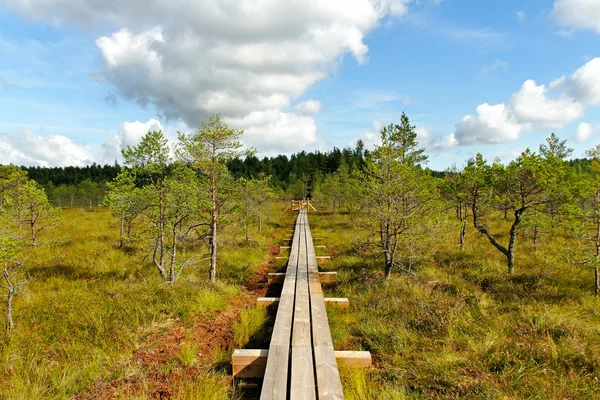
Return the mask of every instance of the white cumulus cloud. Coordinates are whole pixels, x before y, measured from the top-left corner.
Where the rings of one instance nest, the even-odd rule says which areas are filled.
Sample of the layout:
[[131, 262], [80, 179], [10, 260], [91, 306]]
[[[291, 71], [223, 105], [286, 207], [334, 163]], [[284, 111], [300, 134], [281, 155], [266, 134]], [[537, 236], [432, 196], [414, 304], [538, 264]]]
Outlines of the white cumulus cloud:
[[522, 131], [522, 127], [516, 120], [513, 114], [507, 108], [505, 104], [491, 105], [485, 103], [478, 106], [476, 110], [477, 115], [468, 115], [456, 124], [455, 138], [460, 145], [470, 145], [484, 143], [501, 143], [511, 141], [518, 139]]
[[569, 80], [565, 82], [567, 92], [577, 100], [587, 105], [600, 105], [600, 58], [596, 57], [589, 61], [570, 76]]
[[95, 155], [91, 146], [80, 145], [73, 142], [70, 138], [60, 135], [39, 136], [28, 129], [26, 129], [17, 135], [13, 134], [0, 134], [0, 163], [8, 164], [49, 167], [50, 166], [81, 166], [91, 164], [95, 159]]
[[[314, 83], [328, 77], [330, 70], [340, 63], [345, 54], [350, 54], [359, 64], [368, 61], [368, 48], [363, 39], [387, 17], [405, 15], [412, 0], [348, 0], [344, 1], [300, 0], [184, 0], [176, 2], [168, 0], [38, 0], [7, 0], [6, 4], [27, 17], [55, 25], [72, 23], [88, 26], [92, 24], [112, 30], [95, 41], [102, 54], [101, 76], [121, 98], [146, 106], [155, 107], [161, 118], [176, 120], [182, 118], [190, 127], [214, 113], [221, 113], [224, 118], [234, 120], [256, 121], [255, 125], [244, 126], [253, 139], [252, 145], [260, 147], [263, 142], [258, 131], [268, 135], [268, 142], [281, 151], [302, 149], [303, 144], [300, 140], [293, 146], [287, 139], [290, 132], [309, 128], [306, 138], [312, 143], [316, 141], [315, 122], [310, 116], [319, 111], [316, 104], [303, 104], [291, 113], [283, 112]], [[271, 140], [280, 134], [281, 140]]]
[[575, 137], [574, 138], [577, 142], [582, 143], [586, 142], [595, 134], [594, 129], [592, 125], [588, 123], [580, 123], [577, 128], [575, 133]]
[[585, 115], [586, 107], [600, 105], [600, 58], [593, 58], [569, 76], [563, 76], [550, 82], [547, 86], [542, 84], [538, 85], [534, 80], [526, 80], [519, 91], [515, 92], [507, 103], [495, 105], [483, 104], [477, 108], [477, 115], [468, 115], [456, 124], [455, 137], [459, 145], [470, 145], [482, 143], [503, 143], [518, 139], [523, 132], [531, 132], [546, 129], [561, 129], [577, 121]]
[[319, 113], [321, 109], [321, 104], [319, 101], [313, 100], [312, 99], [298, 104], [294, 107], [294, 111], [299, 114], [302, 115], [315, 115]]
[[543, 85], [537, 85], [535, 81], [531, 80], [527, 80], [522, 86], [520, 90], [513, 95], [510, 102], [509, 107], [519, 121], [524, 124], [530, 124], [535, 127], [548, 128], [561, 128], [573, 122], [582, 117], [584, 113], [584, 109], [583, 105], [571, 98], [564, 96], [550, 97], [547, 88]]
[[570, 27], [574, 29], [589, 29], [594, 30], [600, 33], [600, 2], [596, 0], [556, 0], [553, 7], [552, 14], [559, 24]]

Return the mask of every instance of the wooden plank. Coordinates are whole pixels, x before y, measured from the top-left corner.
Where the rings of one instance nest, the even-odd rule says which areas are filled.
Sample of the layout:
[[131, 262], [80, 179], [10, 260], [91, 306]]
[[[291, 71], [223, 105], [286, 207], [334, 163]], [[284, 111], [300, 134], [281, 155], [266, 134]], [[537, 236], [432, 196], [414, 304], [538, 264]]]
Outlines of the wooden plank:
[[300, 231], [298, 259], [298, 265], [296, 279], [296, 286], [292, 340], [291, 361], [292, 366], [291, 373], [290, 399], [306, 399], [316, 399], [315, 383], [314, 378], [314, 365], [312, 347], [310, 306], [309, 299], [308, 276], [307, 262], [306, 221], [305, 213], [301, 213], [299, 219], [301, 222]]
[[[317, 260], [324, 258], [315, 256], [313, 243], [309, 228], [307, 231], [308, 267], [310, 276], [309, 281], [313, 343], [313, 347], [316, 375], [318, 396], [319, 400], [340, 400], [344, 399], [343, 391], [336, 360], [326, 311], [324, 298], [318, 272]], [[329, 258], [329, 256], [323, 256]]]
[[320, 346], [314, 348], [315, 363], [317, 380], [318, 396], [319, 400], [343, 400], [344, 396], [334, 351], [332, 346]]
[[267, 360], [267, 364], [261, 390], [261, 400], [277, 400], [286, 399], [287, 391], [289, 360], [289, 344], [284, 346], [270, 346]]
[[322, 283], [330, 283], [334, 282], [337, 277], [337, 272], [333, 271], [335, 272], [319, 272], [319, 276], [321, 284]]
[[268, 276], [268, 284], [279, 283], [285, 282], [284, 281], [284, 279], [286, 274], [284, 273], [269, 273]]
[[257, 350], [235, 349], [232, 355], [232, 369], [234, 377], [243, 378], [260, 378], [264, 376], [268, 353], [268, 350]]
[[[328, 271], [326, 272], [318, 272], [319, 278], [321, 283], [330, 283], [334, 282], [337, 276], [337, 272], [333, 271], [333, 272]], [[285, 278], [286, 273], [268, 273], [268, 283], [271, 284], [283, 283]]]
[[316, 257], [317, 260], [322, 259], [320, 260], [327, 259], [331, 259], [331, 256], [316, 256]]
[[278, 297], [259, 297], [261, 298], [257, 298], [256, 302], [258, 307], [267, 307], [277, 305], [277, 307], [281, 299]]
[[310, 345], [303, 347], [297, 346], [292, 348], [292, 353], [291, 357], [292, 361], [290, 390], [290, 399], [307, 400], [315, 400], [316, 396], [314, 368], [312, 347]]
[[349, 299], [345, 298], [324, 298], [324, 301], [326, 305], [333, 306], [346, 309], [349, 308]]
[[370, 352], [366, 351], [336, 351], [334, 352], [337, 363], [345, 367], [356, 368], [369, 368], [372, 364], [372, 358]]
[[[260, 350], [236, 349], [233, 353], [232, 358], [233, 376], [240, 378], [263, 378], [268, 357], [269, 351], [265, 349]], [[370, 352], [366, 351], [334, 351], [334, 353], [338, 366], [343, 366], [349, 368], [369, 368], [372, 364], [372, 358]]]
[[277, 400], [286, 398], [288, 391], [288, 385], [290, 353], [290, 344], [291, 340], [297, 267], [298, 265], [298, 256], [300, 232], [299, 228], [301, 223], [299, 215], [296, 221], [296, 226], [290, 252], [283, 286], [278, 308], [274, 327], [269, 349], [269, 354], [266, 365], [264, 378], [260, 398], [263, 400]]
[[[326, 306], [330, 306], [342, 308], [349, 308], [349, 299], [345, 298], [322, 298]], [[278, 306], [280, 301], [280, 297], [261, 297], [256, 299], [257, 306], [261, 307]], [[298, 316], [299, 319], [302, 318], [302, 321], [308, 323], [309, 327], [310, 324], [309, 316], [305, 315], [309, 313], [310, 307], [308, 300], [300, 302], [296, 298], [296, 306], [307, 310], [306, 312], [302, 311]], [[304, 326], [300, 328], [305, 329]], [[310, 337], [310, 334], [307, 335]]]

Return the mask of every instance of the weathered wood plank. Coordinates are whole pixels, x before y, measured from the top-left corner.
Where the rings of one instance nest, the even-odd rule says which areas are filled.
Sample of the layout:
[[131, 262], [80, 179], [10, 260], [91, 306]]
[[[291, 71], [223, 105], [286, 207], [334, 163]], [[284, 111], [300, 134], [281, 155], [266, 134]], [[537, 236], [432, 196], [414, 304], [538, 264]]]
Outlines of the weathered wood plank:
[[[232, 355], [233, 375], [240, 378], [263, 378], [268, 357], [269, 351], [265, 349], [259, 350], [236, 349]], [[366, 351], [333, 351], [338, 365], [350, 368], [369, 368], [372, 364], [372, 358], [370, 352]]]
[[361, 368], [369, 368], [372, 364], [372, 358], [370, 352], [366, 351], [335, 351], [334, 353], [338, 365], [343, 365], [344, 367]]
[[[337, 276], [337, 272], [333, 271], [333, 272], [328, 271], [326, 272], [318, 272], [319, 278], [321, 283], [330, 283], [334, 282]], [[274, 284], [283, 283], [286, 275], [286, 273], [268, 273], [268, 284]]]
[[321, 346], [314, 348], [315, 363], [316, 371], [318, 394], [319, 400], [340, 400], [344, 399], [343, 391], [340, 378], [334, 351], [332, 346]]
[[[349, 299], [345, 298], [322, 298], [326, 306], [330, 306], [342, 308], [349, 308]], [[277, 307], [280, 301], [280, 297], [262, 297], [257, 299], [257, 306], [262, 307], [271, 307], [269, 306]], [[296, 302], [296, 306], [305, 308], [310, 311], [310, 306], [307, 301], [299, 302], [297, 298]], [[306, 317], [302, 315], [303, 321]], [[301, 313], [304, 314], [304, 312]], [[307, 320], [309, 322], [311, 321]]]
[[296, 222], [296, 228], [294, 231], [294, 239], [290, 248], [290, 252], [283, 286], [278, 308], [274, 327], [269, 349], [269, 356], [266, 364], [261, 396], [261, 400], [277, 400], [286, 398], [288, 391], [288, 384], [290, 357], [290, 349], [293, 318], [296, 274], [297, 272], [300, 231], [299, 227], [301, 226], [300, 217]]
[[313, 353], [311, 345], [303, 347], [297, 346], [292, 348], [292, 353], [291, 358], [292, 362], [291, 375], [290, 399], [307, 400], [311, 400], [316, 399], [315, 377], [314, 370]]
[[[269, 274], [269, 282], [283, 282], [282, 292], [280, 297], [275, 324], [264, 371], [265, 375], [261, 395], [262, 400], [284, 399], [288, 398], [302, 400], [306, 399], [337, 400], [343, 399], [343, 392], [330, 332], [320, 278], [331, 279], [336, 275], [332, 273], [319, 274], [316, 260], [331, 258], [327, 256], [316, 256], [314, 243], [310, 232], [306, 210], [301, 210], [297, 219], [291, 246], [280, 246], [291, 249], [285, 274]], [[262, 304], [277, 304], [277, 298], [262, 298], [257, 301]], [[348, 299], [331, 299], [326, 303], [348, 305]], [[367, 357], [362, 353], [356, 363], [367, 364]], [[346, 360], [353, 360], [352, 355], [344, 353]]]
[[319, 400], [340, 400], [344, 398], [342, 387], [336, 360], [325, 306], [325, 302], [319, 278], [317, 266], [317, 260], [331, 257], [327, 256], [319, 257], [315, 256], [314, 246], [311, 234], [307, 232], [308, 264], [309, 273], [313, 279], [309, 279], [310, 291], [311, 315], [314, 358], [316, 372], [318, 396]]
[[232, 371], [234, 377], [243, 378], [259, 378], [264, 376], [267, 360], [268, 350], [259, 350], [235, 349], [232, 355]]
[[289, 344], [284, 346], [270, 346], [267, 361], [263, 383], [261, 390], [261, 400], [278, 400], [285, 399], [287, 395], [287, 391], [289, 360]]
[[324, 301], [326, 305], [345, 309], [349, 308], [350, 304], [348, 298], [324, 298]]

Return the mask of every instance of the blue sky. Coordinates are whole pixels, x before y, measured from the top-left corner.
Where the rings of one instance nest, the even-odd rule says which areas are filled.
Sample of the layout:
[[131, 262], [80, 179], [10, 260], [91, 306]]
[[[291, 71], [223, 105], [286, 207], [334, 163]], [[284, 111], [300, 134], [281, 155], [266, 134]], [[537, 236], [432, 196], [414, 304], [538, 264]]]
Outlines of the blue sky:
[[107, 0], [101, 4], [88, 0], [40, 0], [35, 4], [22, 0], [0, 0], [0, 163], [59, 165], [114, 162], [123, 146], [135, 144], [147, 129], [162, 129], [174, 140], [177, 130], [191, 131], [212, 112], [220, 112], [230, 125], [246, 129], [246, 143], [265, 155], [348, 146], [359, 138], [374, 146], [380, 125], [398, 121], [403, 110], [418, 128], [419, 138], [430, 154], [430, 168], [443, 169], [454, 163], [461, 165], [477, 152], [507, 161], [527, 147], [536, 148], [552, 131], [568, 140], [577, 157], [600, 140], [600, 31], [600, 1], [582, 0], [484, 2], [451, 0], [351, 0], [323, 5], [318, 1], [260, 1], [206, 0], [202, 2], [183, 2], [176, 7], [164, 0], [118, 2]]

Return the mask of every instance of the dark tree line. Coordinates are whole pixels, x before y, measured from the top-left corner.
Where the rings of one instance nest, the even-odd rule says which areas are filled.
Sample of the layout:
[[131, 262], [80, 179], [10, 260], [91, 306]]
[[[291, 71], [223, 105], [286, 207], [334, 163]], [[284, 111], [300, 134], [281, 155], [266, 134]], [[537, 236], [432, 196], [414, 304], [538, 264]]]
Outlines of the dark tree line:
[[51, 182], [54, 186], [67, 185], [77, 185], [86, 180], [97, 183], [108, 182], [113, 180], [121, 171], [122, 167], [116, 163], [112, 165], [99, 165], [95, 163], [91, 165], [80, 167], [76, 166], [60, 167], [22, 167], [23, 170], [27, 171], [28, 177], [43, 186], [47, 186]]

